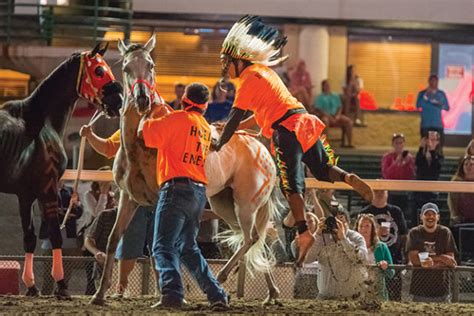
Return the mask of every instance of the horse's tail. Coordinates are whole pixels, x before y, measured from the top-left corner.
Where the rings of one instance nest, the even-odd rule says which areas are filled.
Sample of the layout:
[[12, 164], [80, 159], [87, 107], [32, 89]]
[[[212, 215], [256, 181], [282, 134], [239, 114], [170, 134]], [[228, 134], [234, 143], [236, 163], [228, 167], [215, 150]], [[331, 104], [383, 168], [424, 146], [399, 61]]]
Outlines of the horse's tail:
[[[280, 216], [281, 205], [278, 193], [278, 188], [274, 188], [269, 199], [257, 212], [255, 225], [255, 229], [257, 230], [258, 239], [247, 252], [245, 256], [245, 261], [248, 272], [253, 273], [253, 271], [266, 272], [276, 264], [276, 259], [274, 254], [270, 247], [266, 244], [267, 224], [270, 220], [277, 220]], [[224, 232], [225, 235], [224, 240], [234, 252], [243, 244], [244, 238], [241, 230], [237, 232], [233, 231]]]

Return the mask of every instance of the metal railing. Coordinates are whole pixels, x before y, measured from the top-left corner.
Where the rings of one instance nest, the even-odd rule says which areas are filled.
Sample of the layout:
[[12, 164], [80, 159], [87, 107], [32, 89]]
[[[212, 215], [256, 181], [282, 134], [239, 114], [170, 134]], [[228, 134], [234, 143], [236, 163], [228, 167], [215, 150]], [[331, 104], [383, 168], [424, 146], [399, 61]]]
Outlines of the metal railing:
[[[105, 33], [109, 31], [123, 32], [125, 40], [129, 39], [131, 30], [133, 13], [131, 0], [114, 1], [115, 6], [101, 6], [99, 0], [90, 1], [93, 5], [43, 5], [39, 3], [19, 3], [13, 0], [8, 0], [0, 5], [0, 18], [3, 22], [0, 26], [0, 40], [7, 43], [31, 40], [41, 41], [49, 45], [55, 40], [87, 41], [93, 44], [104, 39]], [[76, 1], [71, 0], [72, 4]]]
[[[385, 277], [385, 283], [390, 301], [410, 302], [422, 298], [437, 302], [453, 302], [470, 303], [474, 302], [474, 267], [459, 266], [453, 269], [426, 269], [404, 265], [393, 265], [388, 268], [396, 271], [393, 277]], [[281, 291], [280, 298], [285, 299], [309, 299], [316, 298], [319, 292], [317, 287], [318, 269], [313, 267], [306, 267], [295, 269], [292, 263], [278, 264], [273, 271], [277, 285]], [[262, 273], [248, 274], [242, 264], [237, 271], [231, 274], [223, 287], [233, 296], [251, 299], [262, 299], [266, 297], [268, 289]], [[90, 257], [64, 257], [64, 270], [71, 295], [84, 295], [88, 286], [87, 279], [87, 273], [92, 270], [95, 263], [94, 259]], [[129, 283], [126, 295], [131, 296], [138, 296], [158, 293], [156, 281], [149, 258], [140, 258], [129, 277]], [[0, 256], [0, 282], [4, 281], [8, 274], [13, 294], [24, 293], [25, 289], [21, 279], [21, 274], [24, 260], [23, 256]], [[50, 274], [52, 258], [39, 256], [34, 259], [35, 280], [39, 289], [46, 295], [51, 295], [54, 284]], [[187, 299], [205, 299], [205, 296], [187, 271], [183, 268], [183, 282]], [[211, 270], [216, 274], [225, 264], [227, 260], [208, 260]], [[115, 265], [112, 281], [113, 285], [107, 294], [113, 295], [118, 278], [117, 264]], [[368, 270], [379, 278], [384, 278], [379, 267], [373, 266], [367, 266]], [[380, 291], [376, 284], [369, 285], [368, 289]]]

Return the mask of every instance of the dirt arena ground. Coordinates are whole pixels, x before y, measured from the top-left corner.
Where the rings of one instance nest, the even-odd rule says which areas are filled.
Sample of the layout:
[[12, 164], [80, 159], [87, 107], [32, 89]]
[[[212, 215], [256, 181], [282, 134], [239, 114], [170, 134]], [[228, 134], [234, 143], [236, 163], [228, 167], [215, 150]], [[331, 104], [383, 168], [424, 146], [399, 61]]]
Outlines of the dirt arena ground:
[[[209, 315], [213, 314], [204, 301], [192, 301], [184, 311], [179, 311], [163, 309], [159, 310], [153, 310], [149, 307], [156, 302], [156, 298], [150, 296], [141, 298], [110, 300], [105, 307], [88, 305], [89, 298], [82, 296], [77, 296], [69, 301], [59, 301], [51, 297], [36, 298], [32, 299], [19, 296], [0, 296], [0, 315], [10, 314], [19, 315], [25, 314], [30, 315], [140, 315], [163, 314], [180, 314]], [[229, 314], [320, 314], [334, 313], [355, 314], [378, 314], [382, 313], [405, 314], [419, 313], [426, 314], [474, 314], [474, 304], [446, 304], [396, 303], [392, 302], [383, 303], [379, 308], [372, 306], [363, 306], [358, 302], [351, 301], [347, 302], [334, 301], [298, 300], [283, 300], [281, 306], [262, 307], [260, 301], [254, 300], [245, 300], [233, 299], [230, 310], [218, 315]]]

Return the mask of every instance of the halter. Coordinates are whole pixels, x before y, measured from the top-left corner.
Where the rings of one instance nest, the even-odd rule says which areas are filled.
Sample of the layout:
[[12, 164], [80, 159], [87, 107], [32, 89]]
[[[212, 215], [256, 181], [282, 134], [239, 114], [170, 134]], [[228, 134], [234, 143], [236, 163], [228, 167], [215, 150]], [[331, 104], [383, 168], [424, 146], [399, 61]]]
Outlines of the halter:
[[[102, 101], [100, 97], [103, 86], [112, 81], [115, 81], [115, 78], [109, 67], [105, 62], [101, 56], [97, 54], [93, 57], [89, 57], [89, 52], [84, 52], [81, 54], [80, 67], [77, 79], [76, 88], [77, 94], [90, 102], [94, 104], [102, 105]], [[104, 70], [103, 76], [101, 78], [95, 74], [95, 70], [101, 66]]]
[[145, 85], [151, 93], [150, 94], [150, 100], [151, 104], [155, 104], [155, 99], [156, 93], [158, 96], [158, 100], [162, 102], [164, 100], [163, 99], [160, 94], [155, 88], [148, 80], [144, 79], [136, 79], [131, 86], [130, 90], [129, 91], [129, 95], [132, 95], [132, 93], [134, 89], [136, 84], [140, 84], [141, 83]]

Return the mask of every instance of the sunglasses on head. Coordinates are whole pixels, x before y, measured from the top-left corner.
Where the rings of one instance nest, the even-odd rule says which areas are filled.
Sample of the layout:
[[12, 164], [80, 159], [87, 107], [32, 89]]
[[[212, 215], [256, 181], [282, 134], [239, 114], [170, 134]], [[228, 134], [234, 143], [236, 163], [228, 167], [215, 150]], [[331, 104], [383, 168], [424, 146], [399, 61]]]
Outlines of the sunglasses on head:
[[394, 133], [392, 136], [392, 141], [398, 138], [406, 139], [405, 138], [403, 133]]

